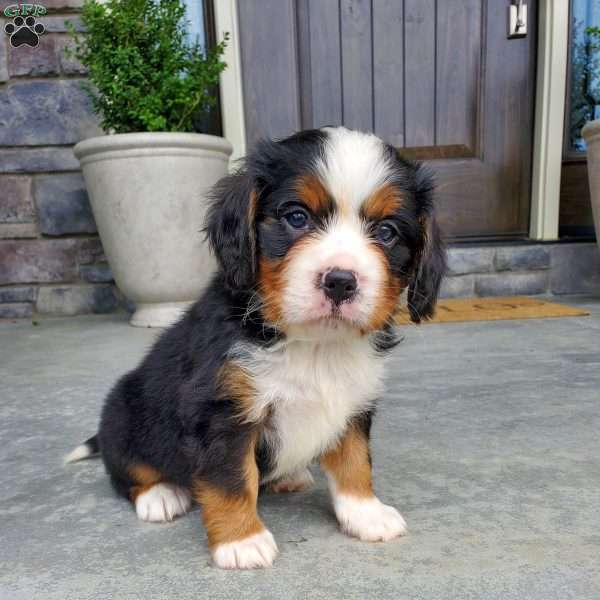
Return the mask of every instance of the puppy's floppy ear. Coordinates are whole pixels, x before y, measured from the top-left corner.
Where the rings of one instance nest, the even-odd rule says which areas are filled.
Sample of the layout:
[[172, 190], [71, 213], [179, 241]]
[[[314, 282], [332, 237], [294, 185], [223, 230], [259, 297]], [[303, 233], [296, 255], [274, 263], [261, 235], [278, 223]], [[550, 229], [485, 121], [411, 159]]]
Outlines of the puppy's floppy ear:
[[417, 249], [415, 254], [408, 292], [408, 306], [412, 322], [418, 323], [423, 319], [427, 319], [433, 316], [440, 286], [447, 267], [445, 246], [435, 217], [432, 197], [433, 185], [431, 175], [422, 167], [418, 164], [416, 175], [415, 197], [417, 205], [418, 220], [420, 230]]
[[256, 243], [255, 226], [256, 194], [253, 180], [245, 169], [221, 179], [211, 191], [211, 203], [207, 214], [206, 227], [207, 237], [216, 256], [218, 264], [224, 275], [226, 285], [233, 291], [241, 291], [249, 289], [254, 285], [256, 265]]

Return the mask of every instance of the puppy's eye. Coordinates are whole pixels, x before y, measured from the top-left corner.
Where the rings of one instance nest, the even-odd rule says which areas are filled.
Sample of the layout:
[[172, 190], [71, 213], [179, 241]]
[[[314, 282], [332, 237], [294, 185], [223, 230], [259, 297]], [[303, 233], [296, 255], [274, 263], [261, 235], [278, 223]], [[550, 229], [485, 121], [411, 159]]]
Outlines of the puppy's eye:
[[306, 227], [308, 223], [309, 218], [306, 212], [297, 208], [296, 210], [291, 211], [284, 215], [284, 218], [291, 227], [295, 229], [302, 229]]
[[381, 222], [377, 227], [375, 232], [375, 236], [377, 240], [386, 245], [390, 245], [398, 238], [398, 233], [395, 227], [391, 224], [387, 222]]

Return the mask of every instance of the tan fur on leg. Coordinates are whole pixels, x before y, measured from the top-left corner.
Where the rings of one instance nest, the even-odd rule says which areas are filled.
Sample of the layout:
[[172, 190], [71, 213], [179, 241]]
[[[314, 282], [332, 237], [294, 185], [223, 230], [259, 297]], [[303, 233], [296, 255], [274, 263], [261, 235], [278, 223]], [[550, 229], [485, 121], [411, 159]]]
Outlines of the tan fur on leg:
[[404, 534], [406, 530], [406, 522], [395, 508], [383, 504], [373, 493], [368, 443], [367, 437], [360, 428], [352, 425], [334, 447], [323, 455], [321, 463], [327, 475], [336, 515], [342, 529], [348, 534], [366, 541], [386, 541]]
[[197, 480], [194, 486], [194, 496], [202, 508], [202, 517], [206, 528], [209, 544], [215, 564], [222, 568], [237, 568], [244, 569], [270, 566], [277, 553], [277, 547], [271, 534], [265, 527], [257, 513], [257, 502], [259, 483], [258, 469], [255, 460], [255, 443], [253, 439], [249, 446], [244, 466], [244, 490], [238, 494], [228, 493], [213, 484]]

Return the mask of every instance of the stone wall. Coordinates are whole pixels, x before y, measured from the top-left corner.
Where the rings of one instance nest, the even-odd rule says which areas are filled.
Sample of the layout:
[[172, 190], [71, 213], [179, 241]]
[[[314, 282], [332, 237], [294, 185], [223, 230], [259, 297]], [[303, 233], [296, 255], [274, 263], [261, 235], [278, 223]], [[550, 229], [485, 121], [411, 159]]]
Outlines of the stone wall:
[[72, 152], [73, 145], [82, 139], [101, 133], [87, 97], [80, 87], [85, 73], [83, 67], [64, 53], [70, 42], [64, 22], [68, 19], [81, 31], [81, 22], [77, 14], [82, 0], [46, 0], [42, 3], [49, 13], [37, 19], [46, 29], [35, 49], [25, 45], [13, 48], [3, 28], [9, 19], [2, 19], [0, 35], [0, 317], [29, 317], [35, 312], [42, 314], [74, 314], [86, 312], [109, 312], [117, 309], [119, 300], [96, 230], [78, 163]]
[[442, 287], [442, 297], [498, 296], [552, 294], [556, 295], [573, 294], [600, 294], [600, 251], [596, 243], [569, 243], [512, 245], [452, 247], [449, 251], [449, 270]]

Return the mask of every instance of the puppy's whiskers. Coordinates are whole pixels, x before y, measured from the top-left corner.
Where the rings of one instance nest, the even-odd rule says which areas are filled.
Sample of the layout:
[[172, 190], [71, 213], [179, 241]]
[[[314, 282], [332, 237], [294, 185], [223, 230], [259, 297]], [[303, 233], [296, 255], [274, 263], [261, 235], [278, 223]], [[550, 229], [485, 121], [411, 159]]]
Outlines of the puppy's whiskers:
[[248, 319], [253, 313], [258, 312], [265, 306], [265, 302], [261, 297], [258, 290], [254, 290], [251, 296], [244, 313], [242, 317], [242, 324], [245, 325]]

